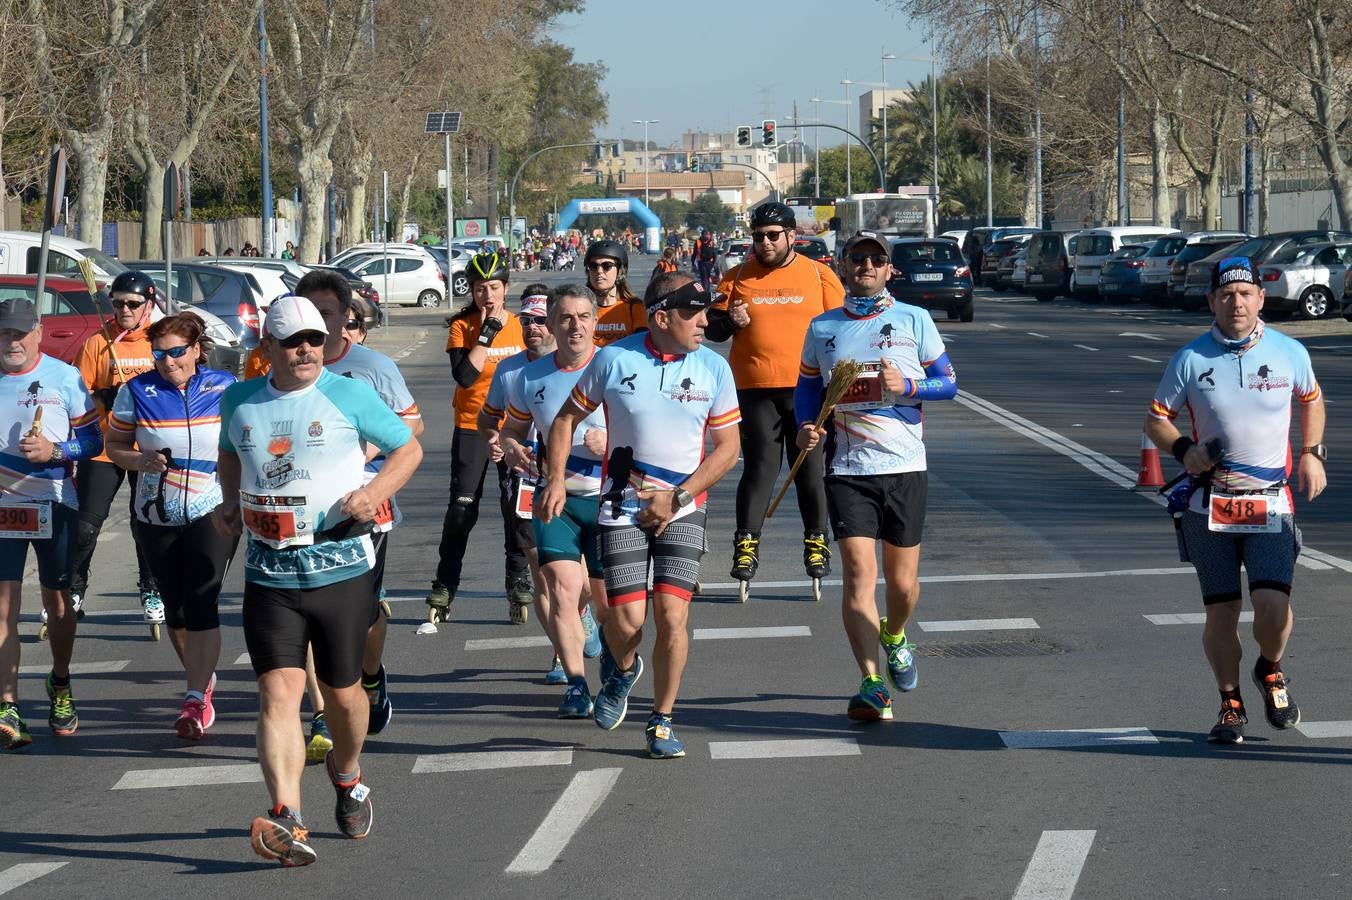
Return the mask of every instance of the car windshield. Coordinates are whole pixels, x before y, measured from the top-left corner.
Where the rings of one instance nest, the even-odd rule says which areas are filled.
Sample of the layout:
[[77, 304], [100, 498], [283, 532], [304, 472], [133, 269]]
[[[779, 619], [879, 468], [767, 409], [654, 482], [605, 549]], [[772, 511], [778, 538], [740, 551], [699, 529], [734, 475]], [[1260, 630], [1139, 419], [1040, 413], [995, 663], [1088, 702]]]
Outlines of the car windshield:
[[1107, 256], [1113, 252], [1113, 238], [1109, 235], [1080, 235], [1077, 251], [1078, 256]]
[[956, 245], [948, 241], [936, 241], [932, 242], [899, 244], [893, 248], [893, 261], [897, 264], [916, 261], [931, 262], [958, 262], [962, 260], [962, 256]]
[[1143, 245], [1127, 245], [1118, 250], [1112, 255], [1111, 259], [1134, 259], [1144, 255], [1148, 252], [1149, 248]]
[[80, 252], [94, 263], [97, 267], [110, 275], [116, 276], [129, 270], [126, 265], [97, 249], [89, 246], [80, 248]]
[[1148, 255], [1153, 258], [1174, 256], [1182, 250], [1187, 244], [1186, 238], [1176, 237], [1167, 237], [1156, 240], [1149, 250]]
[[1273, 245], [1274, 241], [1270, 238], [1259, 237], [1247, 240], [1230, 249], [1230, 255], [1244, 256], [1252, 258], [1260, 256]]

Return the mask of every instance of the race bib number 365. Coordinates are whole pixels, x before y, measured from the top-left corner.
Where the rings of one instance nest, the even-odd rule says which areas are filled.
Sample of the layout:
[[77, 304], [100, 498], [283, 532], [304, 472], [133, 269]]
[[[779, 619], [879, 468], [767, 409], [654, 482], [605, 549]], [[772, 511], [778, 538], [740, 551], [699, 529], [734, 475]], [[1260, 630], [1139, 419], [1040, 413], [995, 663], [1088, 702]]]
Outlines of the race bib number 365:
[[244, 525], [254, 537], [276, 549], [313, 544], [312, 524], [307, 513], [306, 497], [249, 494], [241, 492], [242, 517]]

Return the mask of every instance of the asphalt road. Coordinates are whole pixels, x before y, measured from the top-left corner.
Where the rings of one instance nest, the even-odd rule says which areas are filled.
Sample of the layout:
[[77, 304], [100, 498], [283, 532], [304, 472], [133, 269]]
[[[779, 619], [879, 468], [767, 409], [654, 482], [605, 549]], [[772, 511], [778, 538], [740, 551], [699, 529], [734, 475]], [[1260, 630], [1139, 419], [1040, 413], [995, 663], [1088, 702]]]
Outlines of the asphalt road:
[[[388, 579], [395, 611], [386, 657], [397, 712], [389, 730], [368, 742], [363, 762], [377, 812], [372, 837], [358, 844], [337, 837], [322, 768], [306, 770], [304, 809], [320, 862], [289, 872], [257, 859], [248, 848], [247, 824], [268, 802], [253, 763], [255, 692], [239, 625], [240, 572], [227, 581], [217, 724], [202, 743], [188, 746], [172, 733], [183, 681], [168, 643], [151, 644], [136, 608], [130, 538], [122, 515], [111, 522], [96, 561], [96, 593], [76, 645], [79, 734], [63, 741], [50, 737], [41, 693], [49, 650], [38, 642], [34, 583], [23, 628], [23, 702], [36, 742], [1, 759], [6, 817], [0, 836], [0, 892], [25, 897], [715, 897], [1342, 897], [1351, 828], [1342, 812], [1352, 736], [1345, 644], [1352, 617], [1343, 601], [1352, 564], [1350, 428], [1341, 408], [1352, 401], [1352, 337], [1342, 321], [1290, 327], [1310, 348], [1329, 402], [1330, 490], [1299, 513], [1308, 550], [1297, 573], [1297, 623], [1286, 665], [1305, 719], [1300, 731], [1269, 730], [1251, 687], [1249, 742], [1223, 751], [1204, 742], [1218, 703], [1199, 645], [1201, 606], [1194, 576], [1178, 560], [1171, 522], [1149, 495], [1128, 490], [1138, 462], [1140, 425], [1166, 359], [1207, 324], [1197, 315], [980, 293], [974, 323], [939, 322], [960, 379], [960, 400], [926, 406], [931, 499], [922, 558], [923, 594], [911, 636], [919, 644], [920, 689], [895, 699], [895, 722], [862, 727], [845, 719], [845, 700], [859, 682], [840, 625], [838, 579], [813, 603], [800, 566], [800, 530], [791, 499], [765, 530], [762, 571], [744, 607], [728, 577], [735, 471], [714, 491], [704, 593], [691, 612], [695, 639], [675, 721], [689, 756], [673, 763], [649, 761], [642, 752], [651, 676], [638, 682], [629, 721], [613, 732], [553, 717], [561, 691], [541, 683], [550, 656], [537, 622], [512, 627], [501, 589], [501, 522], [486, 503], [450, 626], [418, 637], [447, 494], [450, 392], [440, 312], [400, 310], [370, 344], [398, 358], [427, 421], [425, 464], [400, 499], [407, 519], [392, 539]], [[642, 285], [651, 259], [635, 264]]]

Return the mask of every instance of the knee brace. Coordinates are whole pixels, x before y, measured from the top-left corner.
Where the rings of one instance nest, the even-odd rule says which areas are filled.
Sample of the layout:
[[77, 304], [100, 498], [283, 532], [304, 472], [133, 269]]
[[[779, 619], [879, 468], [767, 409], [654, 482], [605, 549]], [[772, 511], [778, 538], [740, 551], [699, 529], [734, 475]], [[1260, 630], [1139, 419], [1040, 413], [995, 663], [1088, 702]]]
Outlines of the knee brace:
[[82, 553], [92, 550], [96, 543], [105, 517], [84, 512], [80, 512], [77, 533], [77, 550]]
[[472, 495], [461, 495], [452, 497], [446, 513], [446, 524], [449, 528], [457, 531], [466, 532], [472, 529], [477, 519], [479, 503], [479, 499]]

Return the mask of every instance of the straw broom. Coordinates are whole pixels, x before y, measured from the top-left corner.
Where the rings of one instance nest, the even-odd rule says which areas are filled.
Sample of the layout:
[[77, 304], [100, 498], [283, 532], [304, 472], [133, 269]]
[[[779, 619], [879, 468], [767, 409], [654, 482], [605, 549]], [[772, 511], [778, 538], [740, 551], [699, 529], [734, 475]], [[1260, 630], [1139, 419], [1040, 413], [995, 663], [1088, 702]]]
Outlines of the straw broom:
[[[826, 389], [822, 407], [813, 425], [820, 430], [833, 414], [835, 407], [863, 370], [862, 365], [853, 359], [843, 359], [836, 362], [831, 370], [829, 382]], [[808, 451], [800, 450], [797, 458], [791, 468], [786, 479], [768, 509], [766, 518], [772, 517], [806, 458]]]

